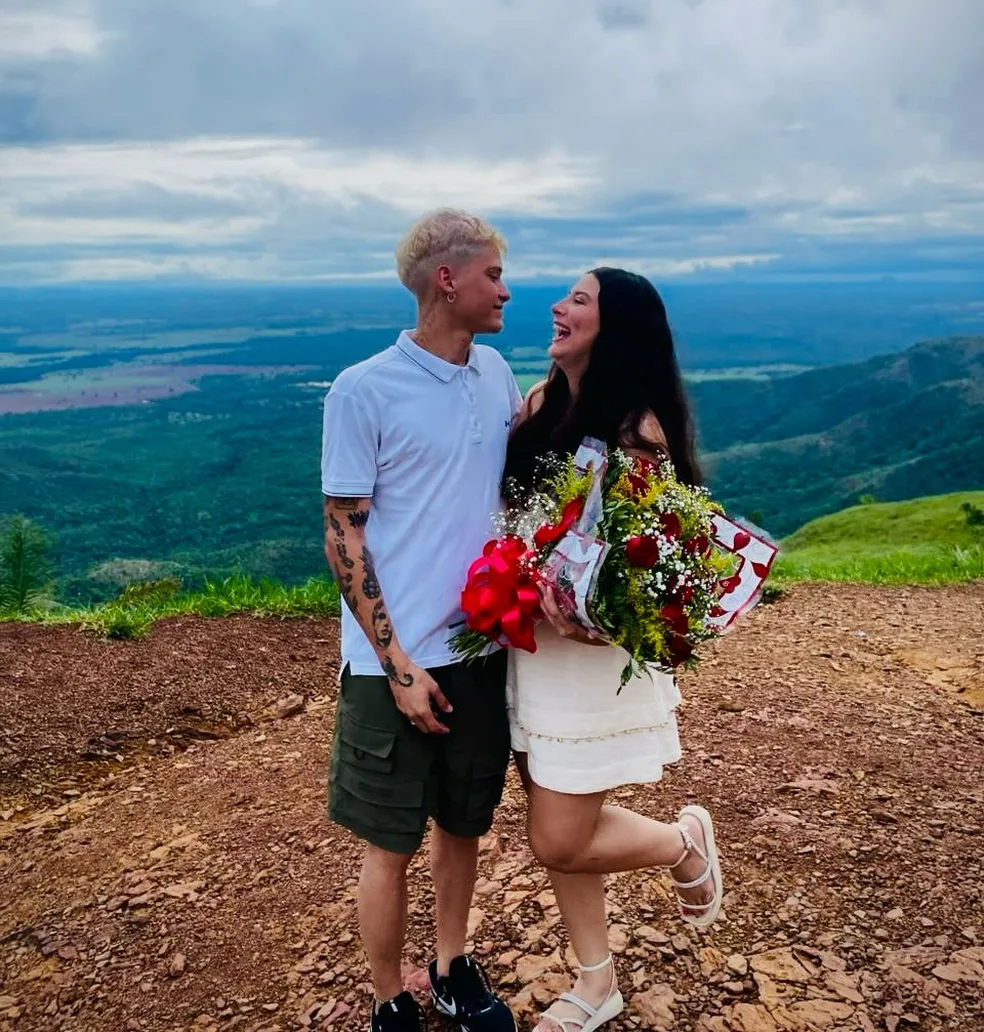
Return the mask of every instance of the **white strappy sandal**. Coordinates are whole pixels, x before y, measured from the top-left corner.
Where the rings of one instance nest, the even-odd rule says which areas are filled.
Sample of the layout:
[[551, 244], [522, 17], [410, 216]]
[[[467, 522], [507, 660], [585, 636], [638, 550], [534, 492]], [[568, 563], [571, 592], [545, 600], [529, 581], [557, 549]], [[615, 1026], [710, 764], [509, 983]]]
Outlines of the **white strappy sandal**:
[[584, 1011], [585, 1019], [556, 1016], [550, 1012], [552, 1008], [542, 1014], [537, 1025], [546, 1018], [564, 1032], [593, 1032], [620, 1013], [624, 1007], [623, 997], [618, 989], [613, 955], [609, 954], [607, 958], [599, 964], [588, 967], [578, 965], [581, 972], [596, 972], [611, 964], [612, 972], [611, 983], [608, 996], [596, 1009], [578, 996], [568, 992], [561, 994], [556, 1002], [569, 1002]]
[[[676, 893], [681, 918], [686, 922], [697, 927], [706, 928], [713, 924], [719, 915], [723, 899], [723, 887], [719, 856], [716, 848], [712, 820], [709, 813], [703, 807], [692, 805], [683, 808], [678, 815], [678, 823], [674, 825], [681, 834], [685, 848], [679, 859], [670, 867], [671, 879], [675, 889], [686, 890], [696, 888], [711, 879], [713, 890], [712, 898], [708, 903], [699, 904], [688, 902]], [[688, 882], [680, 882], [672, 877], [672, 870], [683, 862], [692, 852], [696, 853], [705, 863], [705, 871], [697, 878]], [[706, 852], [697, 845], [688, 829], [680, 819], [688, 815], [699, 821], [704, 835]]]

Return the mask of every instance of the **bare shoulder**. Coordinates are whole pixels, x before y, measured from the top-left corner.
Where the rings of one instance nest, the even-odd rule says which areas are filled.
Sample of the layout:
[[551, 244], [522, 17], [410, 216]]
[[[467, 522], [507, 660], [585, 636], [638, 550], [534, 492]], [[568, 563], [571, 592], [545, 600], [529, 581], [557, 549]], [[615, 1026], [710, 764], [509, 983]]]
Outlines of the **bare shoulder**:
[[669, 456], [669, 445], [659, 420], [653, 412], [647, 411], [640, 419], [634, 433], [629, 425], [625, 427], [623, 440], [627, 453], [661, 459]]
[[542, 404], [544, 395], [548, 381], [546, 378], [531, 386], [526, 395], [526, 402], [534, 407], [533, 412]]
[[649, 411], [642, 416], [638, 429], [639, 436], [648, 444], [659, 446], [665, 449], [667, 445], [667, 440], [660, 422], [654, 413]]
[[527, 392], [518, 416], [518, 421], [521, 422], [529, 418], [537, 412], [543, 403], [547, 380], [545, 379], [533, 385]]

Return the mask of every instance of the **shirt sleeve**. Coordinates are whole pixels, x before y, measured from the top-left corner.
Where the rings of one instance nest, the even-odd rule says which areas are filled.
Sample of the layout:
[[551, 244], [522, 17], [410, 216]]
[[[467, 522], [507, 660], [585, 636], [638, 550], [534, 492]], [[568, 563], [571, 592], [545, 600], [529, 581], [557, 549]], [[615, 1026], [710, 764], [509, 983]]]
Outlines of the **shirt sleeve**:
[[324, 405], [322, 449], [322, 493], [327, 496], [340, 497], [371, 497], [376, 483], [379, 433], [377, 424], [360, 399], [347, 392], [331, 390], [326, 397]]

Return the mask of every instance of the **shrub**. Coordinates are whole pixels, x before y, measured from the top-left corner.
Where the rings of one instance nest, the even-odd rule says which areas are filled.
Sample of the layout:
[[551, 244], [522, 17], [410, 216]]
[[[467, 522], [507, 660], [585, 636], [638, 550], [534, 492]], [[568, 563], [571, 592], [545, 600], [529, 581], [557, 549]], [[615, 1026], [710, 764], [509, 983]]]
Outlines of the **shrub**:
[[4, 520], [0, 527], [0, 612], [14, 616], [25, 615], [52, 603], [51, 588], [53, 565], [49, 558], [50, 540], [44, 530], [23, 515], [14, 515]]
[[971, 527], [984, 527], [984, 511], [970, 502], [965, 502], [960, 506], [965, 515], [966, 524]]

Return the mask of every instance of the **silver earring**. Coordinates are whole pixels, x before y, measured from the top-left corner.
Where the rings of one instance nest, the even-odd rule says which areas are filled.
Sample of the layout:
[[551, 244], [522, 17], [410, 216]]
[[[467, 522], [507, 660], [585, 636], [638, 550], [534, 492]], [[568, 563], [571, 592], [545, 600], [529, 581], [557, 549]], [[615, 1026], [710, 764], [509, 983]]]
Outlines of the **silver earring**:
[[446, 300], [448, 304], [454, 304], [457, 298], [457, 294], [455, 290], [453, 290], [445, 295]]

